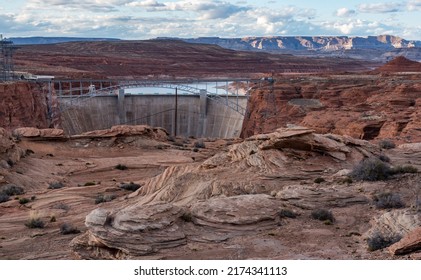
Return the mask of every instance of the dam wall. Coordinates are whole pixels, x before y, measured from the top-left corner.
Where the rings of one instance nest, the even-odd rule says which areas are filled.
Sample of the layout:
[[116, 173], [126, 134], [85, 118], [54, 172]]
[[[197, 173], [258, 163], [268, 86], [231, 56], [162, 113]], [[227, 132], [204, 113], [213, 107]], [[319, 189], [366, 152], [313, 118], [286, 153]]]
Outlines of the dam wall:
[[58, 97], [61, 109], [62, 127], [69, 136], [93, 130], [106, 129], [118, 124], [137, 125], [141, 124], [164, 128], [172, 135], [191, 137], [232, 138], [240, 136], [244, 116], [227, 106], [224, 101], [246, 108], [247, 104], [247, 97], [235, 95], [225, 96], [216, 100], [209, 98], [204, 94], [197, 95], [187, 94], [172, 95], [158, 94], [149, 94], [135, 95], [125, 94], [122, 89], [114, 95], [88, 96], [73, 97], [63, 96]]

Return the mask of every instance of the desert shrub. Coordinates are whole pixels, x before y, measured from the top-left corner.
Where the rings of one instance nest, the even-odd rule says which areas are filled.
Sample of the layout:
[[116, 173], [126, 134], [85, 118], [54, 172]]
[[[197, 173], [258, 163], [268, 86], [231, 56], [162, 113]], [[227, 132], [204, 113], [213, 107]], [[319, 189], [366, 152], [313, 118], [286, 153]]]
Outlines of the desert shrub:
[[392, 149], [396, 147], [395, 143], [391, 140], [389, 139], [384, 139], [379, 142], [379, 147], [383, 149]]
[[122, 164], [119, 164], [115, 166], [115, 169], [122, 170], [126, 170], [129, 168], [127, 166]]
[[397, 242], [401, 239], [401, 235], [385, 236], [378, 232], [374, 232], [367, 240], [368, 250], [370, 251], [374, 251], [388, 247], [393, 244]]
[[182, 220], [186, 222], [192, 222], [193, 218], [191, 213], [189, 212], [184, 212], [181, 217]]
[[64, 187], [64, 184], [61, 182], [52, 182], [54, 183], [50, 183], [48, 189], [59, 189]]
[[384, 209], [401, 208], [405, 206], [401, 199], [400, 195], [395, 193], [386, 192], [382, 192], [382, 193], [375, 195], [373, 198], [374, 205], [379, 209]]
[[390, 162], [390, 158], [386, 155], [382, 154], [378, 156], [379, 160], [381, 160], [381, 161], [389, 163]]
[[83, 185], [86, 186], [92, 186], [96, 185], [96, 183], [91, 181], [89, 182], [87, 182]]
[[418, 173], [418, 169], [416, 167], [409, 165], [404, 165], [400, 166], [397, 166], [392, 169], [392, 172], [395, 174], [414, 173]]
[[7, 184], [1, 187], [0, 188], [0, 194], [4, 194], [10, 196], [16, 195], [20, 195], [24, 193], [24, 189], [21, 187], [17, 186], [13, 184]]
[[350, 175], [351, 179], [366, 181], [374, 181], [385, 180], [389, 178], [393, 173], [392, 169], [385, 163], [379, 159], [375, 158], [369, 158], [365, 159], [355, 166]]
[[201, 139], [195, 142], [194, 143], [194, 147], [197, 148], [206, 148], [206, 146], [203, 140]]
[[0, 193], [0, 203], [2, 203], [7, 201], [11, 198], [6, 194], [4, 194]]
[[278, 216], [282, 218], [296, 218], [297, 216], [297, 214], [291, 210], [287, 209], [283, 209], [278, 212]]
[[333, 223], [335, 220], [333, 215], [332, 212], [326, 209], [315, 209], [317, 210], [313, 210], [311, 213], [312, 218], [318, 220], [323, 221], [327, 221]]
[[52, 208], [56, 209], [59, 209], [67, 211], [70, 210], [70, 206], [64, 203], [59, 203], [53, 206], [55, 207]]
[[343, 184], [349, 184], [353, 183], [353, 182], [352, 178], [348, 177], [344, 177], [346, 178], [342, 178], [338, 180], [338, 183]]
[[61, 234], [65, 235], [70, 234], [77, 234], [81, 231], [74, 226], [70, 224], [66, 223], [65, 223], [61, 225], [60, 230]]
[[162, 144], [159, 144], [154, 147], [157, 149], [158, 149], [162, 150], [167, 148], [167, 146]]
[[199, 152], [199, 149], [197, 148], [195, 148], [194, 147], [193, 152]]
[[180, 147], [184, 147], [184, 144], [182, 142], [176, 141], [172, 144], [175, 146]]
[[95, 204], [98, 204], [111, 201], [115, 199], [117, 197], [114, 195], [104, 195], [100, 194], [102, 195], [98, 195], [95, 200]]
[[314, 182], [315, 183], [319, 184], [326, 181], [324, 180], [326, 179], [319, 177], [315, 179]]
[[120, 186], [120, 188], [134, 192], [134, 191], [138, 190], [141, 186], [140, 184], [136, 184], [132, 182], [128, 183], [125, 183]]
[[39, 218], [32, 218], [26, 222], [25, 225], [26, 226], [29, 228], [44, 228], [45, 225], [43, 221]]
[[20, 205], [21, 203], [22, 205], [27, 203], [30, 202], [30, 199], [26, 198], [20, 198], [19, 201]]

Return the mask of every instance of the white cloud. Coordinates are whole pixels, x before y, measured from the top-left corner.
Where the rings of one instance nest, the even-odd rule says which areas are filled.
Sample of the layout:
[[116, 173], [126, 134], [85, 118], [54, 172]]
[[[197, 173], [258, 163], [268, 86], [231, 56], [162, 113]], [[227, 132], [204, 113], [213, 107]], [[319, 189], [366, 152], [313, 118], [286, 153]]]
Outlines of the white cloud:
[[320, 24], [325, 33], [331, 30], [331, 34], [335, 35], [360, 36], [372, 36], [385, 34], [398, 35], [399, 30], [392, 26], [381, 23], [377, 21], [370, 21], [358, 19], [352, 19], [344, 21], [334, 21], [324, 22]]
[[336, 11], [336, 16], [341, 17], [347, 17], [354, 16], [356, 13], [356, 11], [351, 9], [345, 8], [341, 8]]
[[157, 2], [156, 0], [147, 0], [145, 1], [131, 2], [125, 5], [132, 7], [146, 7], [150, 8], [157, 7], [165, 7], [165, 4]]
[[391, 13], [398, 12], [402, 10], [403, 5], [404, 4], [395, 2], [393, 3], [384, 3], [364, 4], [360, 4], [358, 7], [358, 11], [362, 13]]
[[97, 12], [101, 13], [106, 12], [116, 12], [120, 6], [128, 2], [128, 0], [86, 0], [82, 1], [76, 0], [29, 0], [26, 8], [37, 9], [56, 9], [58, 8], [66, 10], [80, 10], [86, 12]]
[[407, 3], [407, 7], [409, 11], [421, 11], [421, 0], [412, 0], [414, 1], [410, 1]]
[[193, 12], [199, 14], [198, 18], [203, 20], [214, 19], [227, 18], [232, 15], [239, 12], [244, 11], [249, 9], [248, 7], [235, 5], [228, 2], [222, 1], [199, 0], [197, 1], [188, 1], [168, 2], [160, 3], [156, 1], [146, 0], [147, 1], [134, 2], [127, 4], [130, 6], [147, 7], [150, 12], [166, 11]]

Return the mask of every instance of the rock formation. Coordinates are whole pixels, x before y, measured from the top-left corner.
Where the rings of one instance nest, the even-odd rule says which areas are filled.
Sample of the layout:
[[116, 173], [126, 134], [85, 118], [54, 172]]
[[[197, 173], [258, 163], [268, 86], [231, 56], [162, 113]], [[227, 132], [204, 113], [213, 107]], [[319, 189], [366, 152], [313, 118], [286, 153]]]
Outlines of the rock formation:
[[318, 56], [325, 57], [329, 56], [334, 57], [347, 57], [361, 59], [380, 61], [386, 61], [391, 58], [401, 55], [405, 55], [417, 60], [421, 60], [421, 41], [410, 41], [395, 36], [385, 35], [360, 37], [338, 36], [281, 36], [259, 37], [232, 38], [204, 37], [188, 39], [182, 39], [191, 43], [214, 44], [226, 48], [236, 50], [261, 51], [275, 53], [288, 53], [305, 57]]
[[44, 140], [65, 139], [66, 137], [63, 130], [61, 129], [46, 128], [42, 129], [31, 127], [22, 127], [18, 128], [13, 131], [13, 135], [18, 138], [23, 138], [21, 137], [28, 138], [42, 140]]
[[285, 129], [280, 129], [272, 133], [254, 136], [241, 143], [232, 145], [225, 151], [219, 153], [200, 164], [168, 167], [162, 174], [141, 183], [142, 187], [127, 198], [109, 207], [101, 207], [91, 212], [86, 219], [87, 232], [72, 241], [72, 246], [80, 258], [132, 258], [157, 253], [164, 249], [188, 244], [192, 241], [210, 243], [215, 243], [264, 230], [277, 229], [282, 223], [279, 213], [283, 208], [294, 207], [301, 209], [315, 209], [321, 206], [336, 207], [346, 207], [367, 203], [367, 197], [353, 194], [345, 189], [337, 189], [333, 187], [301, 188], [292, 184], [298, 178], [320, 176], [320, 174], [334, 174], [367, 156], [379, 154], [378, 148], [366, 142], [336, 135], [325, 135], [315, 134], [312, 130], [300, 127]]
[[421, 72], [421, 63], [419, 62], [413, 61], [408, 59], [403, 56], [399, 56], [382, 66], [376, 69], [376, 72], [383, 72], [381, 73], [390, 72]]
[[110, 129], [92, 131], [77, 135], [72, 136], [72, 138], [103, 138], [120, 137], [139, 136], [143, 136], [148, 138], [157, 140], [162, 141], [166, 141], [168, 137], [168, 133], [165, 129], [161, 128], [155, 128], [145, 125], [119, 125], [111, 127]]
[[421, 249], [421, 227], [417, 227], [407, 234], [398, 242], [389, 247], [390, 254], [397, 255], [411, 253], [413, 252]]
[[[371, 140], [386, 138], [393, 138], [401, 142], [421, 142], [421, 122], [421, 86], [416, 82], [419, 76], [393, 76], [371, 75], [362, 76], [344, 75], [336, 76], [291, 78], [285, 77], [275, 77], [275, 82], [271, 84], [264, 84], [252, 91], [248, 104], [248, 112], [243, 123], [242, 136], [248, 137], [254, 134], [265, 133], [272, 131], [278, 127], [290, 124], [301, 125], [315, 129], [319, 133], [332, 133], [350, 136], [359, 139]], [[403, 65], [400, 69], [405, 69]]]
[[[56, 101], [52, 93], [53, 99], [54, 100], [48, 101], [48, 89], [46, 84], [31, 83], [23, 82], [10, 82], [6, 83], [0, 83], [0, 127], [11, 129], [22, 127], [29, 127], [43, 128], [54, 127], [59, 124], [59, 116]], [[51, 115], [49, 116], [48, 114], [50, 109]], [[52, 106], [49, 110], [48, 106]]]
[[11, 134], [3, 128], [0, 128], [0, 170], [3, 168], [7, 168], [19, 161], [20, 158], [25, 154], [24, 150], [19, 147], [18, 146], [15, 142]]
[[186, 42], [199, 43], [216, 44], [229, 49], [244, 50], [283, 51], [281, 50], [298, 51], [306, 50], [317, 51], [331, 51], [357, 49], [363, 50], [372, 49], [380, 49], [389, 50], [397, 48], [408, 48], [421, 47], [421, 41], [409, 41], [395, 36], [383, 35], [378, 36], [359, 37], [337, 36], [282, 36], [260, 37], [232, 38], [205, 37], [193, 39], [184, 39]]

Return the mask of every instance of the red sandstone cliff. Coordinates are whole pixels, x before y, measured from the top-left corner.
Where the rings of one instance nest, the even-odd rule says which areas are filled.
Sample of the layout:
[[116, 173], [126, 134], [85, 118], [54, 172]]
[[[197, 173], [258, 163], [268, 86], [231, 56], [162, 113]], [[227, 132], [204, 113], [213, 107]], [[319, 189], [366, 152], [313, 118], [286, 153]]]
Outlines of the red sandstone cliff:
[[[40, 128], [45, 128], [57, 126], [59, 122], [55, 104], [51, 110], [57, 114], [52, 114], [53, 118], [51, 120], [48, 116], [48, 90], [45, 85], [36, 83], [18, 82], [10, 82], [8, 83], [0, 83], [0, 127], [8, 129], [13, 129], [19, 127], [28, 126]], [[53, 99], [53, 104], [57, 103]]]
[[247, 137], [254, 134], [271, 132], [277, 128], [290, 124], [310, 127], [321, 133], [335, 133], [368, 140], [383, 138], [392, 138], [401, 142], [421, 142], [421, 85], [418, 81], [421, 77], [417, 76], [345, 75], [341, 76], [294, 78], [278, 78], [274, 84], [268, 84], [261, 88], [254, 90], [248, 104], [248, 112], [245, 118], [242, 131], [242, 137]]

